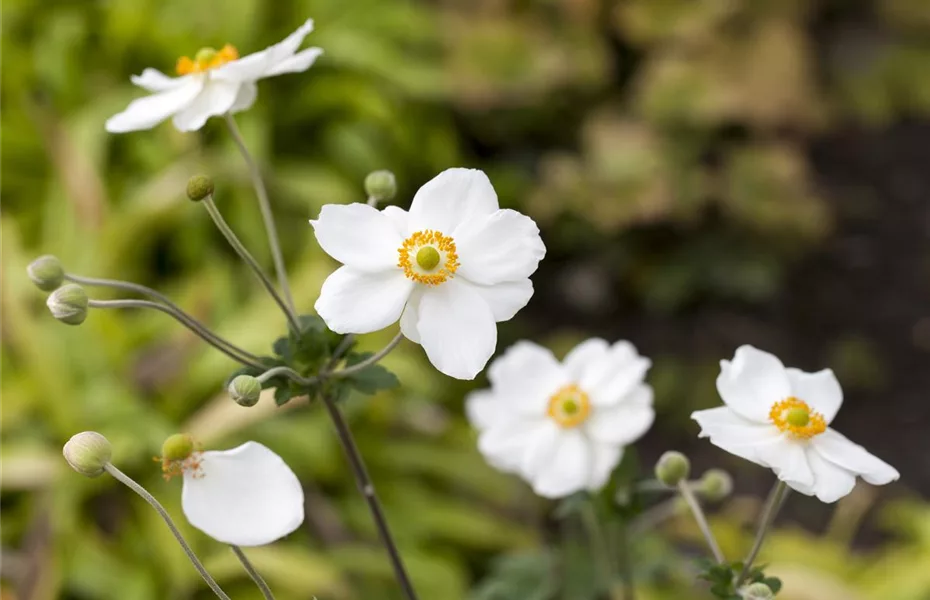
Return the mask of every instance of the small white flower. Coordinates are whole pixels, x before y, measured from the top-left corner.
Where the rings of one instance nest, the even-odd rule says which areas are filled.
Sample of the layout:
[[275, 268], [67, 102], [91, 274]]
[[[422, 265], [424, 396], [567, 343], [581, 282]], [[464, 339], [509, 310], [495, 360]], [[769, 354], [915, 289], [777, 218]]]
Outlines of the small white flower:
[[480, 432], [479, 449], [491, 465], [503, 471], [518, 474], [530, 483], [538, 495], [551, 498], [563, 497], [582, 490], [596, 491], [604, 486], [622, 457], [624, 447], [641, 437], [654, 421], [653, 389], [643, 381], [651, 363], [649, 359], [639, 356], [634, 346], [625, 340], [611, 345], [601, 339], [591, 339], [577, 345], [560, 364], [549, 350], [528, 341], [518, 342], [492, 363], [488, 373], [492, 388], [473, 392], [467, 399], [466, 407], [469, 420]]
[[721, 370], [716, 386], [726, 406], [694, 412], [692, 416], [702, 428], [700, 437], [709, 437], [712, 443], [731, 453], [771, 469], [790, 487], [806, 495], [815, 495], [823, 502], [831, 503], [852, 492], [857, 475], [873, 485], [886, 484], [900, 477], [896, 470], [828, 426], [838, 412], [843, 399], [840, 385], [830, 368], [811, 374], [793, 368], [785, 368], [776, 356], [747, 345], [737, 348], [733, 361], [721, 361]]
[[134, 100], [124, 111], [110, 118], [106, 123], [107, 131], [117, 133], [150, 129], [171, 116], [176, 128], [181, 131], [192, 131], [200, 129], [209, 117], [246, 110], [254, 103], [257, 93], [256, 81], [268, 77], [307, 70], [323, 51], [314, 47], [297, 52], [304, 38], [313, 28], [313, 19], [308, 19], [301, 27], [283, 41], [262, 51], [240, 58], [236, 49], [229, 44], [218, 51], [211, 48], [201, 49], [193, 60], [187, 57], [179, 59], [176, 67], [179, 77], [172, 78], [155, 69], [146, 68], [141, 75], [130, 78], [134, 84], [153, 94]]
[[311, 221], [317, 239], [324, 251], [344, 265], [329, 276], [314, 307], [330, 329], [339, 333], [367, 333], [380, 330], [398, 321], [405, 337], [422, 345], [431, 363], [444, 374], [461, 379], [472, 379], [482, 370], [496, 348], [497, 334], [496, 322], [507, 321], [528, 302], [534, 290], [529, 278], [546, 252], [535, 221], [513, 210], [499, 208], [496, 193], [486, 175], [479, 170], [447, 169], [419, 189], [408, 212], [392, 205], [380, 210], [364, 204], [324, 205], [318, 220]]
[[268, 544], [295, 531], [304, 520], [304, 496], [298, 478], [279, 456], [262, 444], [250, 441], [230, 450], [195, 452], [180, 467], [183, 471], [182, 509], [187, 519], [193, 526], [219, 541], [240, 546], [256, 546]]

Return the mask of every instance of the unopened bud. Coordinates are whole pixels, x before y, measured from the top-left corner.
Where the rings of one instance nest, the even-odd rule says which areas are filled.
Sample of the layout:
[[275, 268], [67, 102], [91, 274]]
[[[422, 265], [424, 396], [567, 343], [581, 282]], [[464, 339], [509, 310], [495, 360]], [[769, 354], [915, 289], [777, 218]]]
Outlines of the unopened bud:
[[214, 190], [214, 185], [213, 181], [209, 176], [203, 175], [196, 175], [189, 179], [186, 190], [188, 198], [193, 201], [199, 201], [213, 194]]
[[249, 407], [253, 406], [259, 401], [262, 389], [262, 385], [257, 378], [247, 375], [239, 375], [232, 380], [228, 387], [229, 393], [233, 400], [242, 406]]
[[60, 262], [57, 257], [50, 255], [44, 255], [36, 259], [27, 266], [27, 273], [29, 277], [39, 289], [50, 292], [61, 286], [64, 280], [64, 270]]
[[721, 469], [711, 469], [704, 473], [699, 482], [697, 487], [698, 493], [708, 500], [714, 502], [720, 501], [730, 495], [733, 489], [733, 481], [731, 476], [725, 471]]
[[773, 592], [765, 583], [757, 582], [747, 586], [741, 591], [744, 600], [772, 600], [775, 596]]
[[88, 431], [73, 435], [64, 446], [62, 452], [65, 459], [72, 468], [79, 473], [88, 477], [96, 477], [104, 473], [104, 466], [109, 463], [112, 456], [112, 448], [109, 441], [102, 435], [96, 432]]
[[75, 284], [67, 284], [57, 289], [50, 294], [47, 300], [47, 306], [54, 317], [64, 323], [71, 325], [78, 325], [84, 322], [87, 316], [89, 299], [83, 288]]
[[385, 170], [379, 170], [370, 173], [365, 179], [364, 186], [367, 195], [377, 201], [384, 201], [392, 199], [396, 193], [396, 179], [392, 172]]
[[162, 454], [161, 459], [169, 461], [177, 461], [186, 459], [191, 455], [194, 449], [194, 443], [193, 438], [188, 434], [178, 433], [170, 436], [165, 440], [162, 446]]
[[664, 484], [670, 486], [677, 486], [680, 481], [687, 479], [690, 472], [690, 463], [688, 459], [684, 454], [674, 451], [666, 451], [660, 458], [655, 467], [655, 473], [658, 480]]

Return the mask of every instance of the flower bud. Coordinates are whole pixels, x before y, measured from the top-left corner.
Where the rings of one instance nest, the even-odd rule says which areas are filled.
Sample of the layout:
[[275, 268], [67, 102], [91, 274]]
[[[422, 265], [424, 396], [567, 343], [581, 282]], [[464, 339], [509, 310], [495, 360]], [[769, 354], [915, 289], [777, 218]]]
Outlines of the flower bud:
[[188, 434], [178, 433], [170, 436], [165, 440], [162, 446], [162, 454], [161, 458], [166, 461], [174, 461], [183, 460], [189, 457], [192, 453], [194, 449], [194, 443], [193, 438]]
[[660, 458], [655, 467], [655, 473], [658, 480], [664, 484], [670, 486], [677, 486], [680, 481], [687, 479], [690, 472], [690, 463], [688, 459], [684, 454], [674, 451], [666, 451]]
[[53, 316], [61, 322], [71, 325], [78, 325], [84, 322], [87, 316], [89, 299], [83, 288], [75, 284], [67, 284], [52, 292], [47, 299], [47, 305]]
[[253, 406], [259, 401], [262, 389], [262, 385], [257, 378], [247, 375], [239, 375], [232, 380], [228, 387], [229, 393], [233, 400], [242, 406], [249, 407]]
[[209, 176], [203, 175], [196, 175], [189, 179], [186, 190], [188, 198], [193, 201], [199, 201], [213, 194], [214, 190], [214, 185], [213, 181]]
[[772, 600], [775, 596], [771, 589], [766, 584], [759, 582], [748, 585], [740, 592], [745, 600]]
[[36, 259], [27, 266], [27, 273], [29, 277], [39, 289], [50, 292], [61, 286], [64, 280], [64, 270], [59, 260], [55, 256], [49, 255], [44, 255]]
[[392, 199], [396, 193], [396, 179], [392, 172], [385, 170], [379, 170], [370, 173], [366, 178], [364, 184], [365, 191], [369, 197], [379, 201], [384, 201]]
[[74, 470], [81, 474], [92, 478], [101, 475], [104, 471], [104, 466], [109, 463], [112, 456], [112, 448], [110, 442], [102, 435], [96, 432], [88, 431], [73, 435], [64, 446], [62, 452], [65, 459]]
[[704, 473], [699, 482], [697, 487], [698, 493], [708, 500], [714, 502], [720, 501], [728, 496], [732, 493], [733, 485], [732, 477], [725, 471], [721, 469], [711, 469]]

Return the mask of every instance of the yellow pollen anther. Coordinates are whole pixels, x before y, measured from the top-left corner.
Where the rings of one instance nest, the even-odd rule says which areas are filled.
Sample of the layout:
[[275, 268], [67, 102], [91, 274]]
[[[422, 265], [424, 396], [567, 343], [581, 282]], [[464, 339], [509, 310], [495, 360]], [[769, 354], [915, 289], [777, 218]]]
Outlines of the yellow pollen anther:
[[439, 285], [453, 276], [459, 266], [455, 243], [451, 238], [431, 229], [416, 232], [406, 239], [398, 250], [399, 259], [397, 266], [403, 269], [406, 277], [416, 282], [428, 285]]
[[781, 431], [799, 439], [808, 439], [825, 431], [826, 423], [823, 415], [811, 409], [807, 403], [795, 397], [790, 397], [773, 405], [769, 414], [770, 419]]
[[228, 44], [218, 51], [210, 47], [203, 48], [197, 52], [193, 60], [186, 56], [179, 58], [176, 65], [176, 70], [178, 74], [182, 76], [194, 73], [201, 73], [238, 59], [239, 55], [237, 49], [233, 46]]
[[194, 478], [203, 478], [201, 467], [201, 446], [188, 435], [184, 434], [175, 434], [168, 438], [162, 448], [163, 455], [159, 457], [154, 457], [154, 461], [161, 463], [163, 478], [167, 481], [176, 476], [182, 476], [186, 472], [191, 473]]
[[558, 425], [564, 428], [574, 428], [586, 421], [590, 412], [590, 401], [588, 395], [575, 384], [569, 384], [561, 388], [549, 398], [548, 414]]

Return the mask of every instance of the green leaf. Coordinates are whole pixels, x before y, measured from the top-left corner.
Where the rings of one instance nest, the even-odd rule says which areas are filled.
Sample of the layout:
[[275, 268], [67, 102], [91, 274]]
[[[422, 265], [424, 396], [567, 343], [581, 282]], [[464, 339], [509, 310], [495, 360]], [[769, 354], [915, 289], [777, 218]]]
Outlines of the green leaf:
[[776, 577], [768, 577], [764, 579], [763, 578], [762, 583], [766, 584], [772, 591], [775, 595], [780, 591], [782, 587], [782, 583], [780, 579]]
[[[369, 395], [374, 394], [382, 390], [397, 388], [401, 384], [395, 375], [380, 364], [373, 364], [344, 379], [350, 383], [353, 389], [361, 393]], [[357, 364], [371, 357], [373, 353], [351, 353], [346, 357], [346, 367]]]
[[589, 500], [587, 492], [578, 492], [567, 497], [561, 500], [553, 512], [553, 517], [557, 519], [564, 519], [576, 514], [580, 513], [583, 507]]

